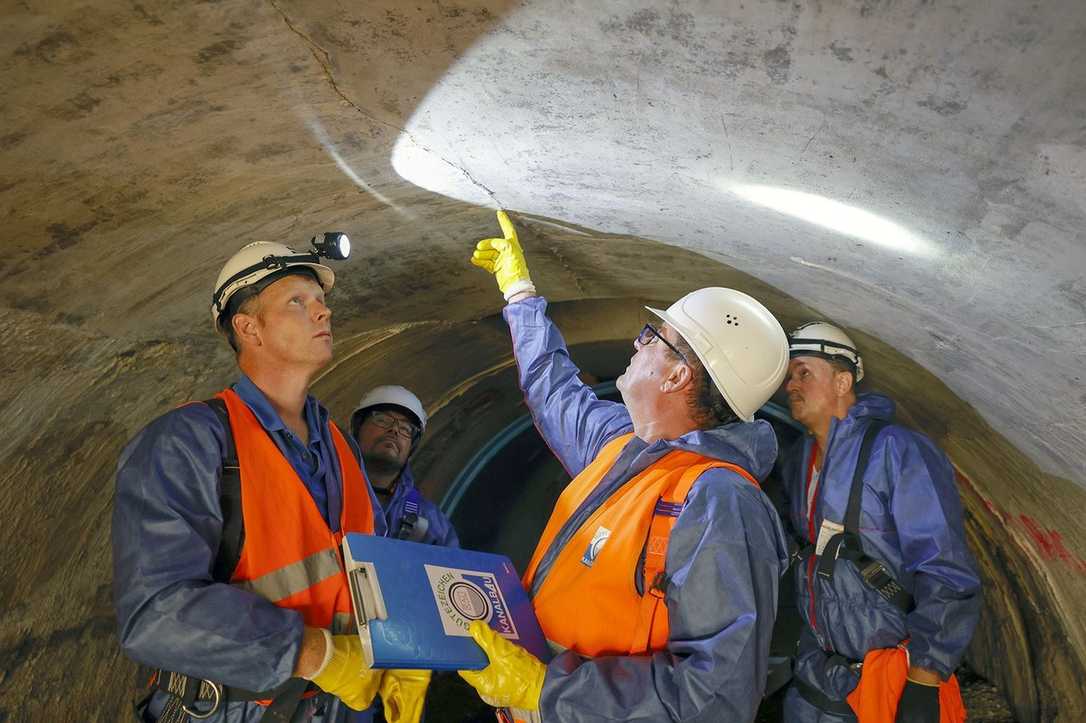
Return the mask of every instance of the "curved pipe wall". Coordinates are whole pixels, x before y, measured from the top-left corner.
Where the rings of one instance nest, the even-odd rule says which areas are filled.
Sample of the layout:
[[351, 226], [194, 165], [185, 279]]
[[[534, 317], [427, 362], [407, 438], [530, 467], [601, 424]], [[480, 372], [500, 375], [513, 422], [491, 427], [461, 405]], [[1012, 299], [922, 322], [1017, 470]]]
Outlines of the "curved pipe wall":
[[[389, 381], [412, 385], [435, 416], [417, 462], [428, 493], [437, 497], [479, 447], [523, 411], [491, 280], [465, 261], [473, 241], [496, 231], [490, 204], [510, 204], [538, 284], [588, 370], [607, 379], [642, 319], [641, 302], [667, 303], [699, 285], [735, 286], [765, 301], [787, 327], [823, 315], [855, 329], [870, 366], [871, 384], [899, 400], [904, 418], [940, 442], [958, 466], [970, 537], [988, 584], [984, 618], [970, 654], [974, 666], [1005, 689], [1020, 721], [1079, 721], [1086, 717], [1082, 680], [1086, 671], [1086, 549], [1082, 381], [1086, 115], [1086, 6], [1080, 2], [746, 3], [570, 1], [559, 14], [551, 0], [339, 3], [327, 0], [195, 3], [102, 1], [91, 4], [12, 5], [0, 35], [0, 202], [6, 230], [0, 256], [0, 550], [0, 716], [18, 720], [119, 719], [134, 668], [117, 649], [110, 595], [109, 531], [113, 469], [121, 447], [147, 421], [182, 401], [205, 398], [232, 379], [232, 358], [208, 327], [209, 288], [223, 261], [243, 242], [262, 238], [302, 243], [317, 230], [344, 229], [357, 241], [356, 255], [341, 267], [334, 296], [337, 359], [314, 388], [342, 420], [365, 387]], [[761, 187], [783, 185], [899, 222], [942, 251], [935, 259], [901, 253], [785, 212]]]

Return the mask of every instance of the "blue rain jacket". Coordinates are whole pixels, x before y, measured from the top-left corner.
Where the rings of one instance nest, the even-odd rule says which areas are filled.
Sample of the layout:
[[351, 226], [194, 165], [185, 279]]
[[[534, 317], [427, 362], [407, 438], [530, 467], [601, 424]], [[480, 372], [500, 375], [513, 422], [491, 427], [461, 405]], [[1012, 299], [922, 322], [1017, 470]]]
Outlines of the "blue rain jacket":
[[[122, 648], [129, 657], [148, 666], [179, 672], [250, 690], [268, 690], [286, 681], [291, 675], [302, 637], [303, 623], [299, 613], [276, 606], [253, 593], [211, 580], [211, 571], [221, 535], [222, 521], [219, 494], [225, 431], [214, 412], [204, 404], [188, 404], [164, 414], [138, 433], [122, 452], [118, 467], [112, 529], [114, 599]], [[342, 481], [328, 429], [328, 413], [313, 397], [306, 397], [306, 416], [311, 440], [320, 439], [326, 453], [321, 479], [305, 479], [310, 490], [318, 480], [326, 499], [339, 500]], [[299, 446], [284, 439], [285, 427], [259, 389], [244, 377], [234, 386], [295, 468], [306, 465]], [[249, 723], [257, 721], [266, 709], [254, 703], [238, 702], [206, 720], [210, 723]], [[157, 694], [149, 710], [156, 716], [164, 703], [164, 695]], [[384, 519], [375, 519], [375, 534], [384, 534]], [[360, 455], [349, 435], [345, 435], [359, 461]], [[375, 510], [379, 508], [371, 488], [369, 494]]]
[[[712, 469], [699, 476], [672, 531], [665, 566], [671, 578], [666, 594], [670, 623], [668, 649], [649, 655], [584, 659], [570, 650], [549, 662], [540, 702], [543, 721], [752, 721], [765, 687], [770, 639], [775, 615], [779, 577], [786, 568], [787, 550], [779, 518], [765, 495], [741, 475], [722, 469]], [[572, 476], [580, 472], [610, 439], [633, 430], [625, 405], [600, 399], [579, 380], [560, 333], [545, 314], [546, 300], [536, 297], [506, 306], [504, 315], [511, 329], [521, 385], [538, 430]], [[577, 517], [585, 517], [622, 484], [673, 449], [685, 449], [743, 466], [760, 480], [770, 471], [777, 453], [776, 438], [768, 422], [760, 421], [689, 433], [680, 438], [647, 443], [635, 437], [629, 442]], [[549, 570], [553, 556], [545, 556], [535, 579], [542, 580]]]
[[[796, 564], [798, 606], [807, 624], [799, 643], [794, 675], [836, 700], [843, 700], [858, 682], [859, 676], [840, 665], [826, 665], [830, 650], [852, 660], [861, 660], [870, 649], [892, 647], [907, 637], [911, 663], [948, 675], [955, 670], [973, 634], [981, 605], [980, 584], [975, 561], [965, 541], [961, 504], [949, 459], [926, 435], [892, 424], [877, 435], [865, 474], [859, 529], [865, 553], [883, 562], [902, 587], [914, 595], [916, 608], [907, 615], [864, 584], [852, 562], [839, 559], [831, 582], [813, 573], [813, 614], [807, 561]], [[892, 420], [895, 407], [890, 398], [875, 394], [860, 395], [845, 419], [832, 421], [815, 504], [815, 540], [824, 520], [843, 524], [852, 480], [864, 432], [872, 419]], [[783, 468], [790, 526], [805, 540], [809, 535], [806, 495], [807, 471], [815, 437], [805, 434], [786, 455]], [[797, 714], [796, 720], [817, 720]]]
[[415, 485], [410, 463], [406, 463], [401, 473], [391, 499], [384, 511], [388, 537], [398, 537], [410, 504], [417, 505], [419, 519], [405, 539], [422, 543], [458, 548], [459, 542], [457, 534], [451, 523], [435, 504], [424, 497]]

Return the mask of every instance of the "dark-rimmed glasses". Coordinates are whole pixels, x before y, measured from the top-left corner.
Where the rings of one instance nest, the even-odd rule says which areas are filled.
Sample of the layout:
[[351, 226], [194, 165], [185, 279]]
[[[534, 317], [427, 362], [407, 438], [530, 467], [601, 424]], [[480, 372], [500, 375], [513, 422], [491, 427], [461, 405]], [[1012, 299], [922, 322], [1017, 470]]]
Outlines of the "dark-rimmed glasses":
[[653, 343], [658, 339], [663, 342], [666, 346], [682, 359], [683, 362], [689, 364], [688, 360], [682, 352], [671, 343], [654, 327], [650, 324], [646, 323], [636, 338], [636, 342], [641, 346], [646, 346]]
[[400, 420], [384, 412], [378, 411], [373, 411], [365, 419], [373, 422], [375, 426], [386, 430], [394, 428], [395, 432], [400, 436], [406, 439], [414, 440], [417, 436], [421, 435], [421, 430], [418, 425], [406, 420]]

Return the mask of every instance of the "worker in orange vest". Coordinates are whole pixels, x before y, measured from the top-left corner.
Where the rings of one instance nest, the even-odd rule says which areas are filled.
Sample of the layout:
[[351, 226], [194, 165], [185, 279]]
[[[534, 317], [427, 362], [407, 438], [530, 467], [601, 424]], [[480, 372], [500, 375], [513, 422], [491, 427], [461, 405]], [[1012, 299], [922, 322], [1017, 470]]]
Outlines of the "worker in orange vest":
[[205, 402], [182, 405], [153, 421], [128, 444], [119, 462], [113, 520], [114, 590], [121, 645], [130, 657], [155, 670], [149, 692], [136, 710], [140, 721], [231, 723], [330, 721], [339, 701], [356, 710], [366, 709], [380, 690], [390, 721], [418, 721], [428, 675], [366, 669], [360, 641], [352, 629], [353, 613], [339, 546], [344, 532], [383, 533], [385, 525], [353, 440], [331, 423], [327, 410], [306, 392], [312, 379], [332, 358], [331, 311], [324, 301], [334, 282], [332, 269], [320, 262], [320, 255], [342, 258], [343, 234], [314, 238], [314, 251], [301, 254], [279, 243], [255, 242], [229, 258], [216, 283], [211, 310], [213, 325], [233, 347], [241, 373], [236, 383]]
[[752, 721], [764, 690], [779, 578], [786, 566], [787, 551], [779, 518], [758, 485], [774, 464], [778, 446], [770, 424], [752, 419], [783, 379], [788, 361], [787, 339], [777, 319], [755, 299], [732, 289], [706, 288], [689, 293], [666, 310], [649, 309], [660, 322], [646, 325], [634, 341], [635, 354], [617, 382], [624, 404], [601, 400], [580, 380], [559, 332], [546, 315], [546, 301], [535, 293], [515, 229], [504, 212], [498, 214], [504, 237], [480, 241], [471, 261], [494, 274], [508, 303], [503, 312], [510, 327], [520, 382], [538, 429], [573, 478], [559, 499], [523, 579], [555, 657], [547, 665], [478, 622], [469, 631], [490, 657], [487, 669], [460, 673], [501, 716], [518, 720], [571, 721], [679, 720]]

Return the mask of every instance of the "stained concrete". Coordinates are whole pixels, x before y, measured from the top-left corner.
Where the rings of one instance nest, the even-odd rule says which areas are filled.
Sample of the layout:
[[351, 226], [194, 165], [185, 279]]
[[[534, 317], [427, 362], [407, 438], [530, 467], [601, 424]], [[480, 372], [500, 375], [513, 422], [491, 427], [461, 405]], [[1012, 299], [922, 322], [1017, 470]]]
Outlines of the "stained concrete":
[[[4, 409], [0, 464], [1, 549], [0, 719], [118, 721], [134, 667], [120, 656], [112, 628], [108, 539], [113, 466], [123, 442], [155, 415], [187, 399], [205, 397], [231, 379], [231, 355], [211, 331], [207, 308], [214, 276], [244, 241], [269, 238], [302, 245], [311, 234], [334, 228], [351, 232], [358, 252], [342, 266], [334, 301], [338, 360], [315, 387], [341, 419], [369, 381], [397, 381], [417, 388], [435, 420], [419, 461], [428, 492], [439, 495], [460, 461], [519, 411], [498, 297], [488, 277], [465, 262], [473, 240], [497, 232], [491, 208], [505, 205], [522, 227], [534, 278], [577, 343], [610, 342], [636, 331], [638, 302], [667, 302], [697, 285], [730, 284], [763, 298], [788, 326], [817, 313], [850, 326], [868, 355], [872, 385], [897, 395], [908, 418], [943, 444], [960, 470], [969, 534], [988, 584], [984, 620], [969, 656], [976, 669], [1002, 685], [1020, 721], [1079, 721], [1086, 715], [1081, 682], [1086, 665], [1085, 396], [1082, 381], [1086, 326], [1086, 74], [1086, 6], [1079, 2], [550, 2], [110, 2], [8, 5], [0, 27], [0, 209], [6, 222], [0, 270], [0, 409]], [[831, 231], [758, 203], [750, 186], [808, 193], [894, 222], [874, 240]], [[888, 238], [914, 243], [911, 252], [880, 245]]]

